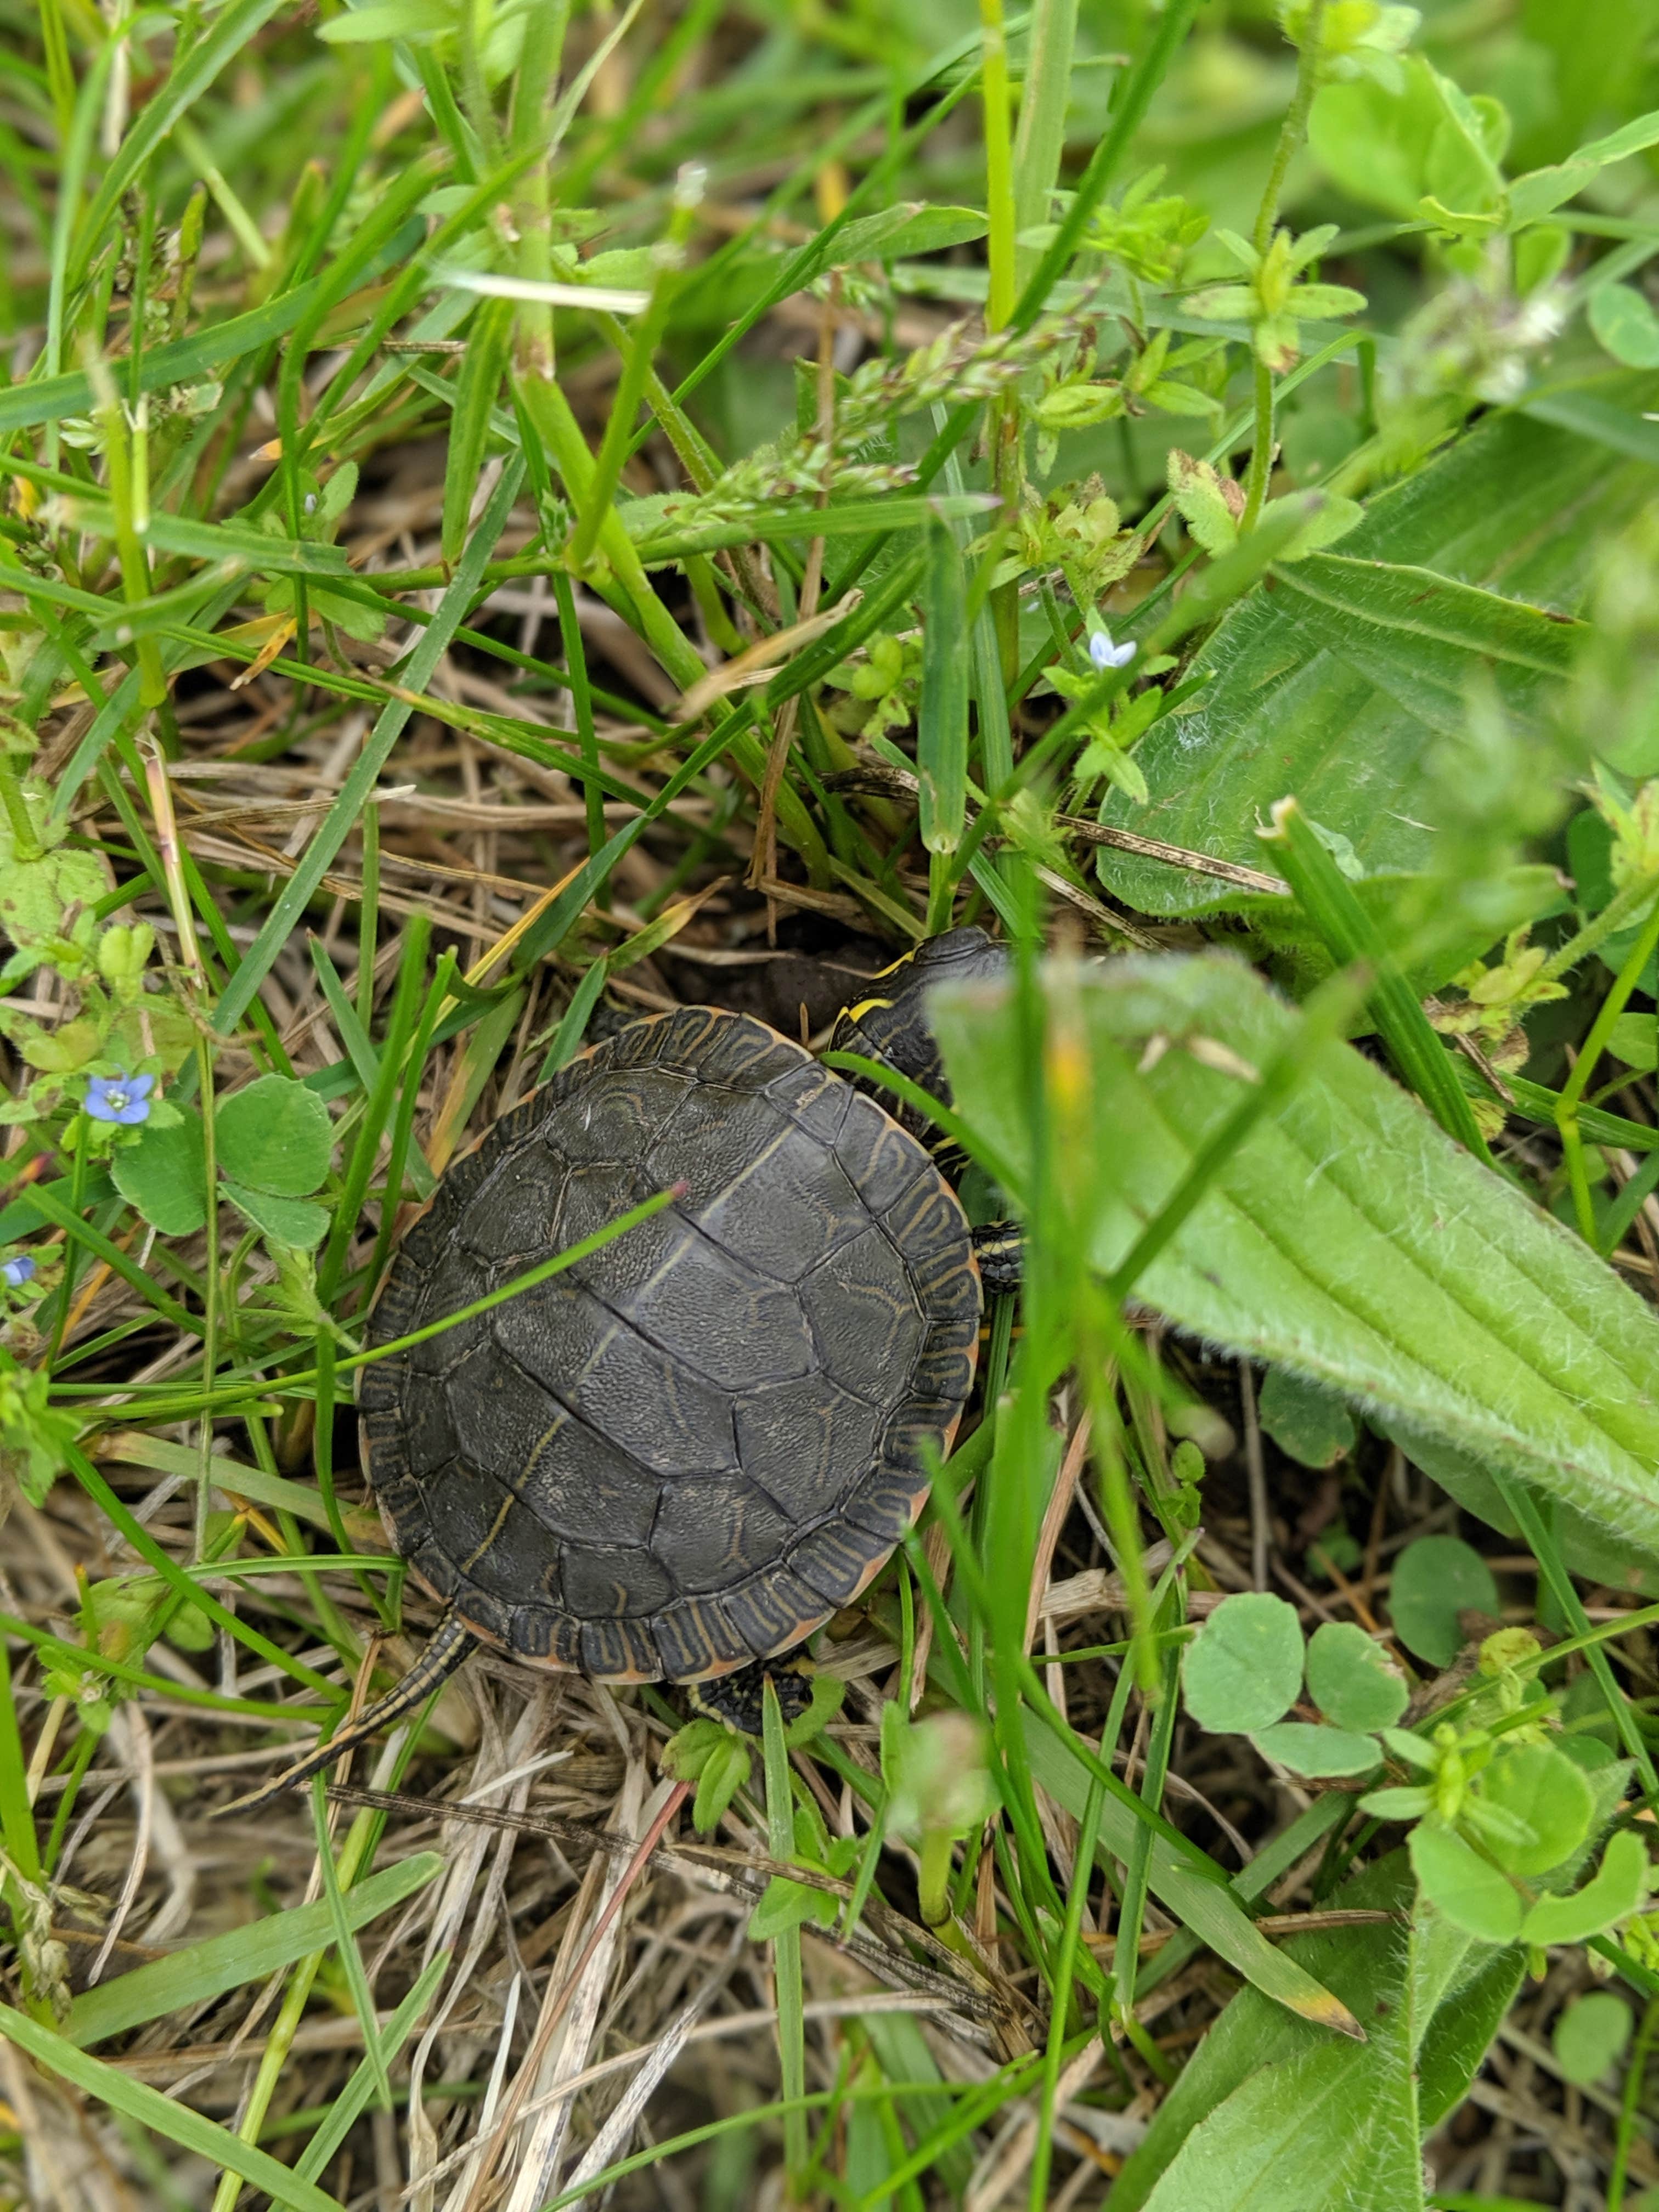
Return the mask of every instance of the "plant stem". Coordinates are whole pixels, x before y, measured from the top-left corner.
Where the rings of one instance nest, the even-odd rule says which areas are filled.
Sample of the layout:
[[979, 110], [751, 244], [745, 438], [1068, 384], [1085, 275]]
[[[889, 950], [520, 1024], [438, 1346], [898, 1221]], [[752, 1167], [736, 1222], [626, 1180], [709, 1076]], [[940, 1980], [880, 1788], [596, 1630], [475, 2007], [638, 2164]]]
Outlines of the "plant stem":
[[922, 1920], [929, 1928], [939, 1929], [951, 1919], [949, 1885], [955, 1838], [949, 1829], [930, 1827], [923, 1835], [919, 1855], [919, 1901]]
[[1539, 972], [1538, 981], [1547, 982], [1559, 980], [1640, 913], [1659, 889], [1653, 876], [1642, 876], [1624, 886], [1599, 914], [1553, 954]]
[[1587, 1172], [1583, 1137], [1578, 1124], [1578, 1109], [1582, 1095], [1606, 1045], [1614, 1023], [1639, 981], [1659, 942], [1659, 885], [1649, 880], [1643, 887], [1654, 907], [1593, 1024], [1573, 1069], [1557, 1101], [1554, 1115], [1563, 1145], [1580, 1233], [1594, 1249], [1597, 1244], [1596, 1228]]
[[[1297, 86], [1274, 151], [1254, 230], [1253, 241], [1258, 254], [1265, 256], [1272, 243], [1280, 195], [1291, 161], [1304, 137], [1312, 100], [1318, 87], [1326, 0], [1311, 0], [1300, 45]], [[1255, 528], [1266, 497], [1272, 465], [1274, 419], [1274, 391], [1272, 371], [1258, 358], [1254, 363], [1255, 433], [1245, 486], [1245, 507], [1240, 521], [1241, 536]]]

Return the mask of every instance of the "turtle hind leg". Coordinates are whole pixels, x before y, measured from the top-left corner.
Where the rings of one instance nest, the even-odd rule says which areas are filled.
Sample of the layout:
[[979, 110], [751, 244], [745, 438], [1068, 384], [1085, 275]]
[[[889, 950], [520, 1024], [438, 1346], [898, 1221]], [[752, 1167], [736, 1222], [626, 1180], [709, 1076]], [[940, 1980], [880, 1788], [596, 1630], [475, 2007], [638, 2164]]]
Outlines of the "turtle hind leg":
[[805, 1713], [811, 1706], [813, 1674], [808, 1662], [786, 1658], [761, 1662], [714, 1678], [685, 1686], [689, 1700], [696, 1711], [752, 1737], [760, 1738], [763, 1731], [763, 1684], [769, 1676], [779, 1701], [782, 1720], [786, 1727]]
[[1024, 1234], [1017, 1222], [1005, 1219], [975, 1225], [970, 1234], [984, 1291], [988, 1296], [1012, 1293], [1020, 1287], [1023, 1268]]
[[459, 1668], [477, 1644], [453, 1604], [444, 1611], [433, 1634], [404, 1677], [385, 1696], [371, 1705], [354, 1722], [301, 1758], [258, 1790], [218, 1808], [214, 1816], [221, 1818], [260, 1808], [337, 1761], [417, 1708]]

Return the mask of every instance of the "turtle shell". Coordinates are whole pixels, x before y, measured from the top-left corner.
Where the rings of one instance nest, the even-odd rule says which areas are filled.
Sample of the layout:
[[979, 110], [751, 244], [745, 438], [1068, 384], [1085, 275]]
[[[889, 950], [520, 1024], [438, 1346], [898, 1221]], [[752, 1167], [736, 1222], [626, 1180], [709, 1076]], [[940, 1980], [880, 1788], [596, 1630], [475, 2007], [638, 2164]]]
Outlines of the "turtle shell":
[[947, 1449], [974, 1379], [981, 1297], [968, 1227], [957, 1197], [926, 1152], [878, 1104], [752, 1017], [696, 1007], [634, 1023], [564, 1068], [453, 1165], [398, 1251], [370, 1321], [369, 1344], [386, 1345], [466, 1306], [671, 1185], [684, 1186], [670, 1206], [561, 1273], [362, 1371], [359, 1398], [365, 1467], [394, 1545], [419, 1578], [474, 1632], [528, 1662], [611, 1680], [702, 1680], [788, 1650], [864, 1589], [914, 1520], [927, 1492], [931, 1455]]

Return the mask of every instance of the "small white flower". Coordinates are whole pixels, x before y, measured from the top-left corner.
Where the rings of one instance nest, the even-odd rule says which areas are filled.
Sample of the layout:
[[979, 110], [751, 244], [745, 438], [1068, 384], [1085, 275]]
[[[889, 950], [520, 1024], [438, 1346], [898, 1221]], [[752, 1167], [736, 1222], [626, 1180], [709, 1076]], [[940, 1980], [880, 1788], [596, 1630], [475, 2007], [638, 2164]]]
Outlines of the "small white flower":
[[1091, 631], [1089, 641], [1090, 659], [1097, 672], [1103, 673], [1109, 670], [1126, 667], [1133, 659], [1138, 649], [1135, 641], [1130, 641], [1120, 646], [1115, 645], [1109, 629], [1103, 627]]

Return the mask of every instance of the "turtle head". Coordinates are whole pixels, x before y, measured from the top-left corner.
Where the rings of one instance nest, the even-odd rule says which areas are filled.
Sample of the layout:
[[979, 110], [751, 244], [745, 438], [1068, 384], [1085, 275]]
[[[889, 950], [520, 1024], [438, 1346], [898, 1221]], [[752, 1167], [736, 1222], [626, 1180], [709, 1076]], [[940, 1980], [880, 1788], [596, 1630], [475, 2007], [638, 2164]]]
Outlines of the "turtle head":
[[863, 994], [840, 1014], [832, 1034], [831, 1048], [883, 1061], [949, 1104], [951, 1095], [939, 1051], [926, 1015], [926, 994], [939, 982], [971, 981], [1005, 974], [1008, 959], [1007, 950], [975, 927], [963, 927], [929, 938], [888, 969], [871, 979]]

